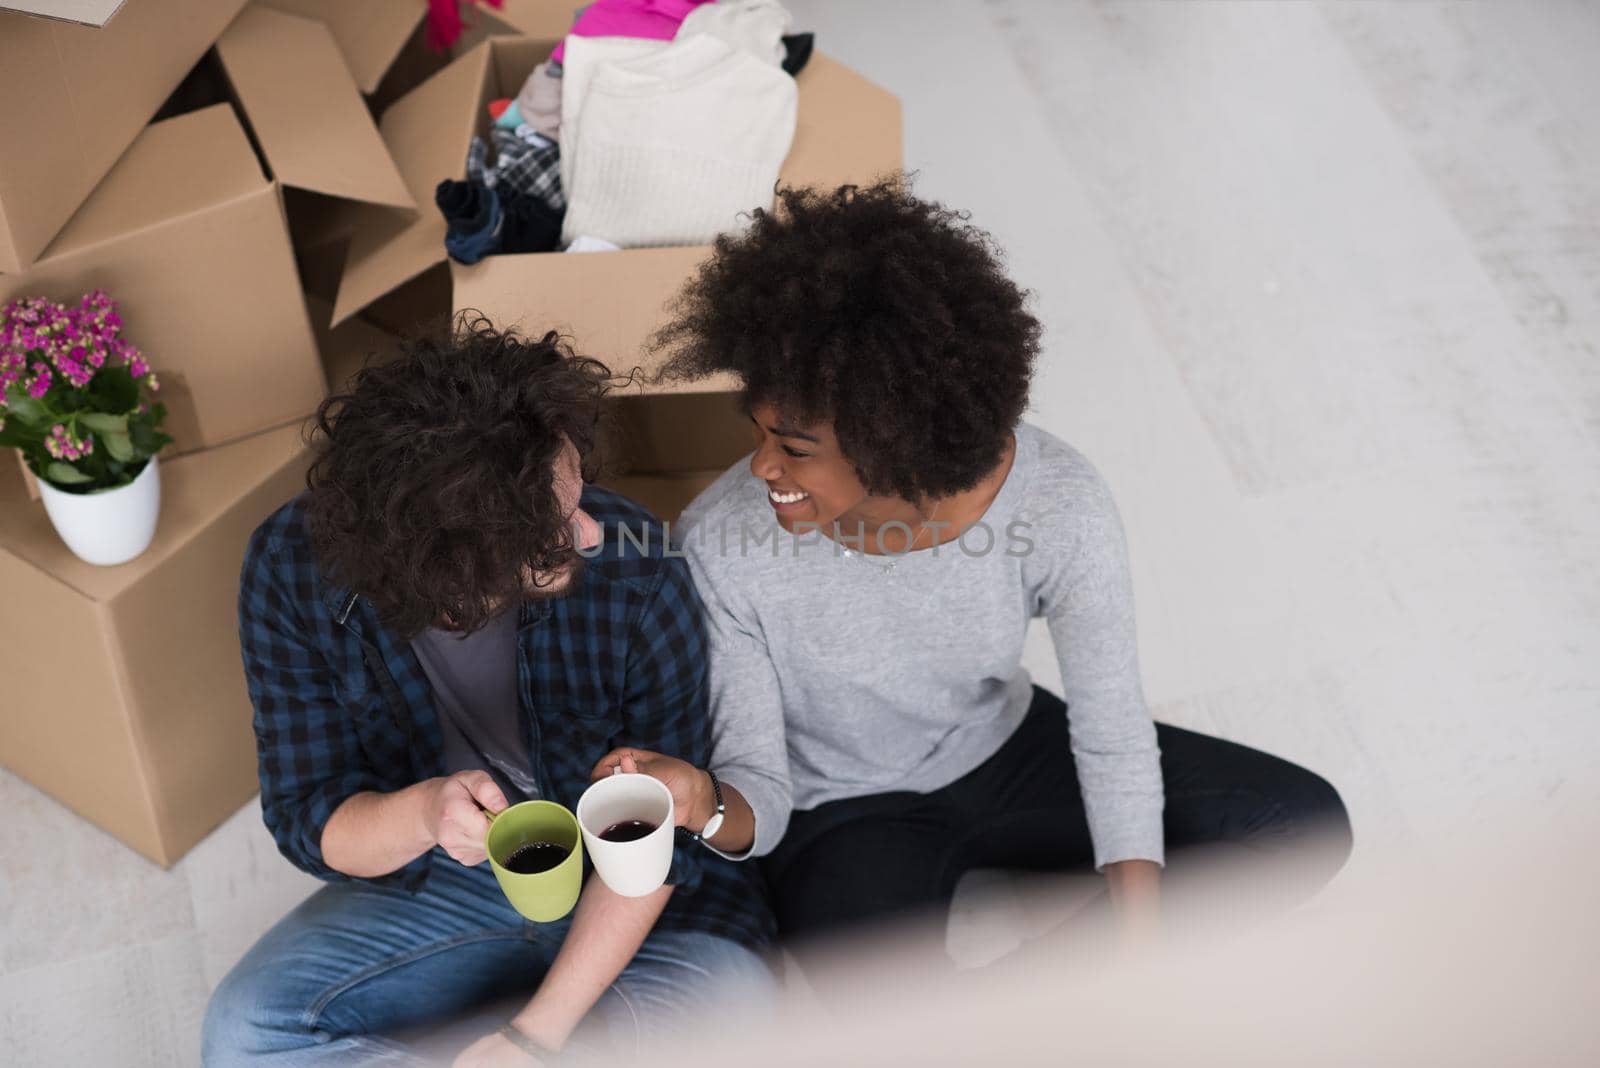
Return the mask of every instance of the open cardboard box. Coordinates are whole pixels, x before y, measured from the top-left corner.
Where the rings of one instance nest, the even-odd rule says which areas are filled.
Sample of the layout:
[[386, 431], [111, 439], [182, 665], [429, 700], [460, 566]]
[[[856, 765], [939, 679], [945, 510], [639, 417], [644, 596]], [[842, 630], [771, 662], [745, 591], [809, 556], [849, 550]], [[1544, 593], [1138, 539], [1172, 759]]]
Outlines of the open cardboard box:
[[[560, 40], [552, 38], [494, 37], [476, 46], [386, 109], [379, 130], [421, 211], [415, 215], [377, 210], [364, 213], [352, 239], [335, 301], [334, 318], [337, 323], [364, 309], [384, 324], [403, 328], [417, 318], [462, 306], [462, 280], [473, 273], [514, 274], [527, 288], [513, 320], [530, 316], [559, 325], [572, 300], [596, 301], [586, 288], [599, 278], [609, 306], [635, 305], [671, 293], [709, 250], [702, 246], [577, 255], [554, 253], [492, 257], [471, 268], [455, 270], [457, 299], [452, 300], [444, 246], [445, 221], [433, 206], [434, 189], [442, 179], [464, 177], [467, 148], [474, 134], [486, 136], [489, 123], [486, 106], [491, 99], [516, 95], [527, 76]], [[900, 108], [897, 98], [820, 52], [798, 76], [799, 101], [796, 137], [779, 176], [783, 183], [827, 187], [867, 180], [902, 167]], [[632, 359], [636, 346], [614, 350], [578, 331], [577, 346], [604, 359]], [[644, 316], [652, 324], [659, 322], [662, 310], [655, 304]]]
[[[244, 5], [245, 0], [127, 0], [103, 28], [0, 10], [0, 96], [6, 119], [0, 126], [0, 273], [20, 272], [35, 260], [131, 144], [161, 104]], [[85, 6], [44, 1], [14, 5], [35, 9], [51, 8], [63, 19], [84, 16]]]
[[169, 411], [166, 427], [176, 441], [166, 456], [221, 444], [306, 416], [325, 394], [320, 362], [303, 304], [276, 185], [266, 178], [231, 108], [219, 105], [149, 125], [31, 271], [18, 275], [0, 275], [0, 302], [23, 296], [42, 296], [68, 303], [99, 286], [120, 302], [126, 335], [160, 373], [162, 399]]
[[[219, 104], [154, 123], [145, 129], [30, 271], [0, 277], [0, 300], [37, 295], [65, 301], [98, 286], [120, 301], [130, 340], [142, 349], [161, 375], [173, 456], [237, 439], [308, 415], [324, 395], [324, 382], [285, 221], [284, 187], [312, 207], [323, 228], [335, 231], [364, 206], [411, 213], [416, 210], [327, 25], [260, 5], [247, 7], [218, 39], [214, 78], [195, 92], [235, 100], [237, 112]], [[264, 172], [247, 135], [251, 134], [269, 170]]]
[[61, 544], [40, 504], [27, 502], [13, 470], [0, 474], [0, 629], [0, 676], [6, 680], [6, 713], [0, 717], [0, 762], [160, 865], [169, 865], [257, 792], [256, 753], [237, 637], [236, 600], [243, 551], [254, 528], [302, 487], [308, 455], [298, 424], [162, 463], [162, 511], [154, 542], [142, 556], [119, 567], [93, 567], [78, 560]]

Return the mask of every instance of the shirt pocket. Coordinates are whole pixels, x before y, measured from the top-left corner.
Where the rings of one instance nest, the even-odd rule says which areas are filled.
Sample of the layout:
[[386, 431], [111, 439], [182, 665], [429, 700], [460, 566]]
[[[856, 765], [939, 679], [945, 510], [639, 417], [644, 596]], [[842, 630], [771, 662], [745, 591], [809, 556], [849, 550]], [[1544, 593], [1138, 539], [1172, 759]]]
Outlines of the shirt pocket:
[[354, 728], [364, 758], [369, 768], [388, 779], [393, 768], [410, 769], [411, 763], [408, 741], [397, 710], [391, 708], [379, 682], [364, 671], [360, 674], [348, 673], [335, 679], [335, 690], [344, 713]]

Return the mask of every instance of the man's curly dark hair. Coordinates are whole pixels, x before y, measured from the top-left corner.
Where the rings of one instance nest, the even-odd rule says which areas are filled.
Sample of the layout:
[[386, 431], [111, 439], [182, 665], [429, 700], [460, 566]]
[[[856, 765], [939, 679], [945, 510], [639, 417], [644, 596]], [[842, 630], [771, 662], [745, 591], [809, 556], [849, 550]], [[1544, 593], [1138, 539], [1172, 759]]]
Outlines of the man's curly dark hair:
[[318, 561], [330, 580], [369, 599], [385, 623], [408, 639], [448, 618], [451, 628], [471, 632], [487, 624], [498, 609], [523, 599], [523, 568], [541, 573], [574, 564], [576, 551], [554, 488], [554, 466], [567, 436], [579, 452], [588, 476], [594, 461], [602, 400], [611, 382], [610, 371], [598, 361], [576, 356], [554, 331], [535, 340], [497, 329], [479, 313], [463, 313], [454, 322], [404, 337], [397, 360], [364, 367], [349, 390], [326, 398], [316, 414], [306, 510]]
[[868, 492], [917, 500], [970, 490], [995, 468], [1026, 405], [1041, 328], [1027, 307], [1027, 295], [1003, 272], [1000, 252], [989, 235], [971, 224], [969, 215], [913, 196], [904, 177], [895, 176], [865, 187], [845, 186], [830, 193], [798, 188], [780, 188], [774, 211], [757, 210], [746, 232], [720, 236], [712, 254], [678, 296], [674, 320], [655, 334], [654, 345], [666, 355], [663, 379], [695, 379], [725, 370], [741, 377], [747, 404], [769, 404], [797, 422], [829, 422]]

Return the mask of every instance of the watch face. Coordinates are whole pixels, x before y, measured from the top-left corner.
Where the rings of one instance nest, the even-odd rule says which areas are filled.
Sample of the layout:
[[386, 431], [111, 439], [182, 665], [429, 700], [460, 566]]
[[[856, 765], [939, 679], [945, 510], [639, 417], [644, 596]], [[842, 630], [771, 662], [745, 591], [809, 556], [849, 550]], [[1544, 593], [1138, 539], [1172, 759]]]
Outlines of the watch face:
[[706, 824], [700, 833], [701, 839], [709, 839], [715, 836], [720, 829], [724, 818], [722, 813], [715, 813]]

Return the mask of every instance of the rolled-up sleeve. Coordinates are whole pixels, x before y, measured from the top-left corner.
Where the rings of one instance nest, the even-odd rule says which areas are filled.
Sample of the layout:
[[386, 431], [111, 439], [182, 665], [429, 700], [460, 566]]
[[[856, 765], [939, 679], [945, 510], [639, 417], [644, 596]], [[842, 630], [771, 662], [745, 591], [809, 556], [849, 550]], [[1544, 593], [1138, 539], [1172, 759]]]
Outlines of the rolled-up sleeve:
[[[340, 702], [331, 671], [309, 636], [290, 589], [292, 574], [276, 562], [271, 545], [259, 531], [251, 542], [242, 568], [238, 612], [241, 650], [248, 691], [252, 702], [263, 817], [281, 853], [298, 868], [329, 882], [352, 878], [327, 865], [321, 849], [322, 834], [335, 809], [357, 792], [384, 790], [383, 782], [366, 764], [352, 715]], [[365, 881], [416, 886], [425, 875], [429, 857], [426, 852], [400, 870]]]

